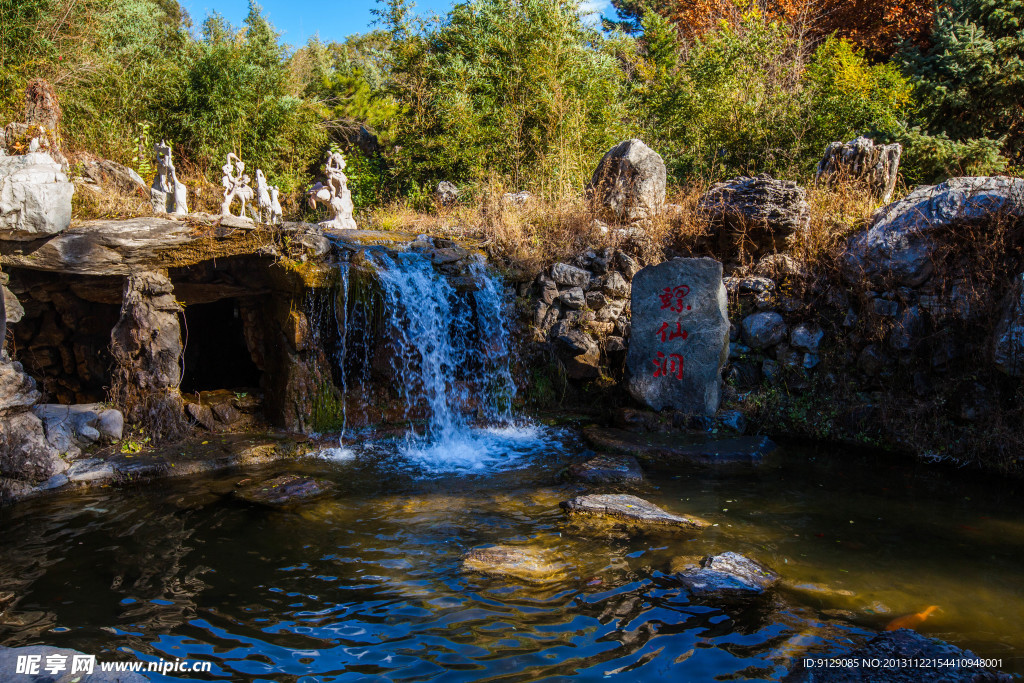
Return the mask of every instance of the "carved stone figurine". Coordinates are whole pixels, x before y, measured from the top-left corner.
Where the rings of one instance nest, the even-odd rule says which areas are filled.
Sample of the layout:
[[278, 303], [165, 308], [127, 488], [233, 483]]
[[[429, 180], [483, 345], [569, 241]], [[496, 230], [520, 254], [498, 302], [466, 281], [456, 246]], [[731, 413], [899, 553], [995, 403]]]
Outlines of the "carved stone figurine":
[[319, 223], [320, 227], [338, 229], [357, 229], [358, 227], [352, 216], [354, 208], [350, 192], [347, 186], [347, 178], [343, 171], [346, 166], [345, 158], [339, 153], [329, 151], [325, 167], [326, 184], [318, 182], [308, 191], [307, 196], [311, 207], [315, 209], [318, 202], [327, 206], [331, 212], [330, 220]]
[[187, 187], [176, 178], [176, 170], [173, 162], [171, 145], [164, 141], [153, 146], [157, 156], [157, 172], [151, 188], [151, 202], [154, 211], [158, 213], [181, 214], [188, 214], [187, 199]]
[[270, 186], [269, 189], [271, 198], [270, 223], [274, 225], [280, 225], [283, 221], [283, 214], [281, 205], [279, 201], [279, 186]]
[[[250, 177], [245, 174], [245, 164], [233, 153], [228, 153], [227, 162], [222, 168], [224, 174], [222, 178], [222, 185], [225, 189], [224, 194], [224, 200], [221, 207], [221, 216], [232, 216], [230, 207], [236, 197], [240, 200], [241, 206], [238, 217], [246, 218], [246, 202], [252, 200], [254, 196], [253, 188], [249, 185]], [[232, 166], [232, 160], [234, 164], [234, 170]]]
[[272, 201], [268, 183], [266, 178], [261, 169], [257, 169], [256, 174], [256, 218], [260, 223], [269, 224], [272, 222]]

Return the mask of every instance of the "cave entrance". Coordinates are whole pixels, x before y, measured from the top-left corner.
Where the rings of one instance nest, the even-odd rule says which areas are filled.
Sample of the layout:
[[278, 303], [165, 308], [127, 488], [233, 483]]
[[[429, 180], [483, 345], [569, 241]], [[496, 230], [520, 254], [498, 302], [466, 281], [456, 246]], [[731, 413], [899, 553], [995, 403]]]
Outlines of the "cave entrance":
[[245, 340], [243, 319], [236, 299], [224, 299], [216, 302], [186, 305], [183, 314], [182, 335], [186, 343], [181, 389], [185, 394], [224, 389], [252, 389], [260, 387], [261, 372], [253, 360]]

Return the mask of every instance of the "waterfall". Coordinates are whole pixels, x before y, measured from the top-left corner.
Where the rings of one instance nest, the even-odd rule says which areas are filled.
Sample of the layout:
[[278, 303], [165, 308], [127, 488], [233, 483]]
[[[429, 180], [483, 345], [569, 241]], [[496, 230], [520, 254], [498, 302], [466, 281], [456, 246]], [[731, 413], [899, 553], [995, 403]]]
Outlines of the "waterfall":
[[[343, 386], [345, 393], [358, 382], [365, 389], [373, 363], [379, 369], [386, 362], [391, 390], [400, 396], [409, 428], [398, 453], [408, 462], [433, 471], [476, 469], [515, 459], [520, 445], [537, 443], [538, 428], [515, 419], [512, 406], [516, 390], [511, 367], [512, 356], [504, 293], [499, 280], [488, 272], [481, 258], [473, 261], [466, 270], [466, 276], [450, 279], [441, 274], [423, 253], [368, 249], [363, 252], [376, 286], [373, 304], [349, 295], [350, 275], [348, 264], [342, 264], [341, 288], [338, 300], [338, 341], [335, 361], [342, 377], [356, 372], [355, 380]], [[358, 336], [360, 343], [350, 342], [350, 335]]]

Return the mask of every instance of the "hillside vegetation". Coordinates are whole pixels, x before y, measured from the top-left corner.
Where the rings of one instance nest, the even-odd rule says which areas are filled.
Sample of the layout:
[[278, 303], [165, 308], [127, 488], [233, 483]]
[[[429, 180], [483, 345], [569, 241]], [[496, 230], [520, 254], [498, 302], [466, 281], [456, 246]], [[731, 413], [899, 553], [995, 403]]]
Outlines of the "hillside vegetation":
[[175, 0], [0, 0], [0, 120], [21, 120], [23, 87], [38, 76], [54, 84], [62, 106], [64, 149], [96, 153], [152, 176], [152, 142], [166, 138], [174, 144], [180, 173], [192, 187], [216, 187], [225, 155], [232, 151], [281, 186], [286, 213], [301, 214], [300, 194], [312, 181], [328, 147], [346, 150], [356, 207], [363, 210], [400, 201], [420, 210], [431, 208], [430, 193], [439, 180], [456, 182], [470, 203], [490, 188], [528, 190], [554, 201], [578, 196], [601, 154], [620, 139], [639, 136], [666, 159], [672, 185], [683, 188], [741, 174], [763, 173], [806, 181], [827, 143], [863, 135], [904, 144], [903, 180], [906, 186], [961, 174], [1013, 172], [1024, 163], [1024, 104], [1024, 0], [954, 0], [938, 3], [837, 3], [832, 0], [765, 2], [742, 0], [665, 0], [648, 5], [619, 0], [620, 16], [597, 25], [570, 0], [467, 0], [440, 17], [417, 17], [409, 0], [389, 0], [379, 5], [377, 30], [342, 40], [287, 47], [255, 2], [242, 26], [232, 26], [220, 15], [190, 18]]

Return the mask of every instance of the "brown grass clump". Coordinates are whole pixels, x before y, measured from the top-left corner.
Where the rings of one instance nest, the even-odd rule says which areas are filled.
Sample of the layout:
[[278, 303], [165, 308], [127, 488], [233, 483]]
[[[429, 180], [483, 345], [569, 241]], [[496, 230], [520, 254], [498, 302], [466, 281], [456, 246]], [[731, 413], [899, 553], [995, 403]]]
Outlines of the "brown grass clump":
[[569, 198], [548, 198], [532, 195], [524, 200], [516, 201], [501, 183], [490, 183], [474, 194], [452, 207], [435, 206], [432, 212], [424, 213], [404, 202], [397, 202], [356, 217], [370, 229], [428, 234], [460, 240], [477, 240], [495, 262], [502, 265], [514, 279], [522, 281], [533, 277], [553, 262], [567, 260], [589, 249], [598, 250], [607, 247], [625, 250], [647, 263], [657, 262], [669, 255], [692, 254], [700, 250], [699, 240], [707, 235], [707, 221], [699, 213], [696, 206], [702, 189], [695, 187], [681, 188], [668, 196], [666, 210], [655, 218], [628, 225], [618, 225], [598, 207], [581, 196]]

